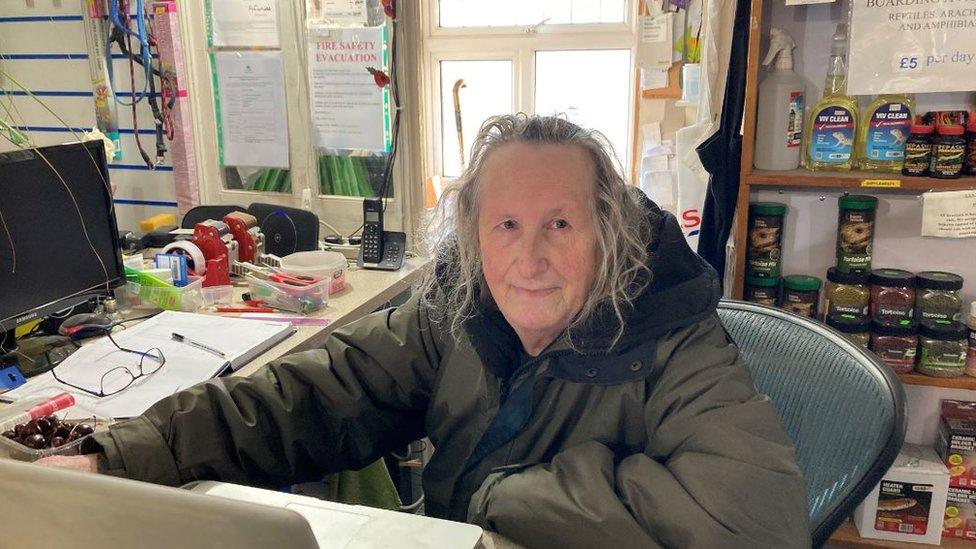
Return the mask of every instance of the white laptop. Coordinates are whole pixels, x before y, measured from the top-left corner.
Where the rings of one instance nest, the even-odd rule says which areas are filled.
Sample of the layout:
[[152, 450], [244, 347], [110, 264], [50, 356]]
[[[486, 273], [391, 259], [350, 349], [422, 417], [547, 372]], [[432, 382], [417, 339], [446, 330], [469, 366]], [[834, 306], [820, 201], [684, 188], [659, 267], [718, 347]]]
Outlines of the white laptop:
[[477, 548], [483, 532], [478, 526], [360, 506], [343, 505], [307, 497], [216, 482], [197, 482], [185, 490], [107, 476], [49, 468], [0, 458], [0, 545], [7, 547], [68, 547], [84, 549], [130, 548], [256, 548], [293, 549], [340, 548], [353, 549], [386, 547], [409, 548]]

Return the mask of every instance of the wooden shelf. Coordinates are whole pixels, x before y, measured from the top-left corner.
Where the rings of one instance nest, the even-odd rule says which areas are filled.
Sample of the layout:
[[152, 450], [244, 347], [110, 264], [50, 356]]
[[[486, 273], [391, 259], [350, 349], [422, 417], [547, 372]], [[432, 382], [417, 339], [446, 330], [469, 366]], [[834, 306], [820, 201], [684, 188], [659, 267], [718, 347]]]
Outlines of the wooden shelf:
[[921, 374], [911, 373], [909, 374], [898, 374], [899, 379], [905, 384], [937, 387], [957, 389], [976, 390], [976, 377], [965, 375], [953, 378], [939, 378]]
[[910, 177], [894, 173], [853, 171], [837, 172], [812, 171], [800, 169], [787, 171], [776, 171], [754, 170], [745, 175], [748, 185], [785, 187], [842, 188], [863, 189], [868, 191], [893, 190], [927, 191], [932, 190], [961, 190], [976, 189], [976, 177], [969, 176], [956, 179], [942, 179], [927, 177]]
[[[852, 521], [846, 520], [834, 533], [827, 542], [828, 545], [853, 548], [881, 548], [904, 549], [919, 549], [937, 547], [932, 545], [901, 542], [864, 538], [860, 537]], [[940, 547], [952, 549], [976, 549], [976, 542], [952, 538], [943, 538]]]

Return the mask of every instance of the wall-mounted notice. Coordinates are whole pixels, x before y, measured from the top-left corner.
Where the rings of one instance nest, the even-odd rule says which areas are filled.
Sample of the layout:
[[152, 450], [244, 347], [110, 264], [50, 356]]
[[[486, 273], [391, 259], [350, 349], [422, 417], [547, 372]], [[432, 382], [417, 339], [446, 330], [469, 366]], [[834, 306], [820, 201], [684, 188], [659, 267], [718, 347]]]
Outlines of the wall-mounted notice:
[[219, 52], [214, 54], [219, 96], [218, 110], [220, 117], [219, 139], [222, 146], [222, 164], [226, 166], [244, 166], [289, 168], [286, 101], [284, 87], [283, 63], [280, 52]]
[[927, 236], [949, 238], [967, 238], [976, 237], [976, 191], [927, 192], [923, 194], [922, 225], [922, 236]]
[[280, 44], [277, 0], [210, 0], [211, 11], [212, 46], [217, 47], [245, 47], [280, 48]]
[[850, 59], [848, 93], [855, 95], [895, 93], [966, 91], [976, 89], [976, 0], [851, 0], [852, 10]]
[[339, 149], [363, 149], [388, 152], [390, 143], [389, 102], [388, 87], [379, 87], [367, 67], [386, 70], [385, 28], [313, 30], [308, 33], [308, 57], [311, 113], [315, 144], [318, 148]]
[[306, 0], [307, 20], [310, 26], [347, 27], [364, 27], [367, 23], [367, 17], [366, 0]]

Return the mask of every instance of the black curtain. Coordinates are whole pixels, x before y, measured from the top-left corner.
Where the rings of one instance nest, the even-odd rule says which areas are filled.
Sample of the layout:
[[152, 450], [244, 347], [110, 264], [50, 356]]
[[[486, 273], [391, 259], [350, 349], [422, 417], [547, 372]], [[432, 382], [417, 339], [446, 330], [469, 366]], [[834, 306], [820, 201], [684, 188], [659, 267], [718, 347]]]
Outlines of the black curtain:
[[750, 0], [738, 0], [735, 13], [727, 80], [721, 117], [721, 124], [718, 132], [699, 146], [697, 150], [704, 168], [711, 174], [705, 199], [698, 245], [698, 253], [715, 268], [722, 281], [725, 268], [725, 245], [731, 231], [739, 186], [742, 139], [740, 132], [743, 117], [750, 14]]

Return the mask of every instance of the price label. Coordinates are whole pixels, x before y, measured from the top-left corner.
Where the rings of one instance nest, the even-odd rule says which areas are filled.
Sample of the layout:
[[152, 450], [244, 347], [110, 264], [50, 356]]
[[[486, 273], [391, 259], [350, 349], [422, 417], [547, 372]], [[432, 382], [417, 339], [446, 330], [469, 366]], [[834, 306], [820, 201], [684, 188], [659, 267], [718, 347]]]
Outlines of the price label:
[[906, 53], [896, 54], [893, 59], [892, 67], [895, 72], [916, 72], [920, 70], [922, 66], [922, 53], [918, 52], [913, 53]]
[[866, 179], [861, 181], [860, 186], [862, 187], [885, 188], [897, 188], [901, 187], [901, 180], [893, 179]]

